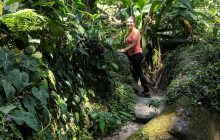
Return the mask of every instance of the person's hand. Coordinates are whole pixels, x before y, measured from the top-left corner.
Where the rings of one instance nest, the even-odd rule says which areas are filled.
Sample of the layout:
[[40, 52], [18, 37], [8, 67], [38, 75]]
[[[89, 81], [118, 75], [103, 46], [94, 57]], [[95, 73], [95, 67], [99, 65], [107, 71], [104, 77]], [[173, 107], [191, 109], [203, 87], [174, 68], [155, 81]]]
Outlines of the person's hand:
[[125, 49], [121, 49], [116, 51], [123, 53], [125, 52]]

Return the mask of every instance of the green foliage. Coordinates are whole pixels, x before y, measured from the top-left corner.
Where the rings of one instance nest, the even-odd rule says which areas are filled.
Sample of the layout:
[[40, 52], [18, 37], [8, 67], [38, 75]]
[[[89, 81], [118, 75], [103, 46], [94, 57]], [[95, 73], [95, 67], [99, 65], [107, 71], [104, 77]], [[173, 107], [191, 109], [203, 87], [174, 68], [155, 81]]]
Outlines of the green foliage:
[[13, 97], [15, 93], [15, 88], [9, 83], [4, 79], [2, 79], [1, 83], [2, 81], [2, 85], [4, 89], [5, 93], [7, 97], [8, 98]]
[[[105, 49], [98, 55], [94, 58], [90, 56], [90, 61], [86, 63], [87, 67], [82, 71], [85, 71], [83, 76], [85, 80], [84, 84], [87, 85], [92, 86], [95, 92], [95, 97], [93, 97], [94, 102], [101, 103], [103, 107], [109, 108], [102, 111], [107, 113], [98, 112], [99, 115], [91, 121], [95, 122], [90, 129], [97, 131], [101, 131], [103, 136], [111, 132], [118, 127], [115, 119], [119, 119], [123, 123], [127, 121], [132, 120], [134, 116], [134, 105], [135, 99], [132, 84], [131, 86], [133, 80], [131, 74], [128, 60], [126, 55]], [[112, 116], [114, 119], [109, 121], [108, 116]], [[99, 86], [95, 85], [93, 87], [93, 83], [99, 83]], [[89, 71], [88, 68], [93, 68]], [[92, 50], [96, 52], [95, 48]], [[92, 52], [89, 52], [88, 56], [90, 54]], [[94, 111], [91, 115], [95, 113]], [[106, 117], [106, 114], [110, 114], [108, 115]], [[75, 100], [78, 101], [78, 98]], [[93, 135], [97, 135], [96, 133]], [[80, 80], [80, 75], [79, 78]]]
[[[38, 95], [31, 96], [28, 92], [27, 92], [30, 87], [37, 88], [33, 86], [33, 82], [38, 81], [44, 77], [36, 77], [37, 74], [38, 76], [38, 71], [35, 70], [37, 69], [41, 70], [38, 66], [40, 66], [39, 61], [37, 66], [34, 65], [30, 68], [28, 64], [27, 63], [27, 59], [23, 59], [28, 57], [28, 56], [22, 53], [24, 52], [18, 50], [10, 50], [6, 48], [0, 48], [0, 52], [2, 52], [5, 56], [6, 57], [2, 57], [1, 62], [2, 60], [1, 67], [1, 86], [2, 86], [5, 93], [6, 97], [11, 99], [6, 99], [4, 100], [6, 107], [2, 107], [1, 111], [7, 114], [10, 114], [10, 117], [19, 125], [23, 125], [25, 124], [31, 128], [36, 131], [41, 131], [40, 126], [41, 128], [42, 123], [39, 122], [44, 120], [39, 119], [40, 113], [38, 114], [35, 113], [35, 107], [40, 105], [37, 99], [44, 101], [44, 105], [48, 104], [47, 103], [45, 96], [47, 97], [48, 96], [44, 90], [44, 92], [42, 96], [40, 91]], [[37, 63], [36, 59], [34, 57], [30, 57], [31, 60]], [[20, 137], [22, 136], [16, 134], [18, 130], [14, 130], [14, 133], [18, 136], [16, 137]], [[7, 129], [12, 128], [12, 126], [11, 125], [7, 125]], [[29, 111], [25, 111], [25, 109], [26, 108]], [[14, 126], [13, 127], [13, 129], [17, 129]], [[28, 65], [22, 65], [26, 63]], [[24, 70], [23, 69], [23, 68], [28, 68]], [[25, 108], [21, 106], [24, 105]], [[35, 85], [37, 86], [36, 82]], [[4, 95], [0, 95], [3, 96], [4, 98]]]
[[15, 13], [10, 14], [6, 15], [1, 18], [1, 22], [6, 25], [9, 30], [13, 32], [26, 31], [38, 31], [43, 30], [46, 26], [47, 22], [47, 18], [38, 14], [32, 9], [23, 9], [25, 10], [21, 10]]
[[[23, 139], [20, 133], [12, 122], [12, 117], [10, 115], [4, 114], [3, 115], [0, 111], [1, 124], [0, 122], [0, 137], [1, 139], [10, 140], [15, 138], [19, 139]], [[6, 107], [2, 107], [1, 109], [3, 109], [3, 108], [7, 110], [8, 109], [13, 106], [8, 107], [10, 106]]]
[[[98, 112], [99, 115], [91, 121], [95, 122], [90, 129], [95, 130], [94, 132], [101, 131], [103, 136], [111, 132], [119, 126], [115, 126], [117, 123], [116, 118], [120, 120], [123, 123], [130, 120], [134, 119], [134, 104], [135, 100], [133, 88], [131, 84], [133, 80], [131, 74], [128, 60], [126, 55], [105, 49], [103, 52], [99, 49], [98, 53], [95, 46], [92, 51], [94, 51], [99, 54], [95, 58], [91, 56], [90, 50], [88, 54], [91, 57], [90, 61], [86, 63], [87, 67], [82, 71], [84, 71], [83, 76], [85, 80], [84, 84], [94, 88], [95, 93], [95, 97], [92, 98], [94, 103], [102, 104], [106, 109], [101, 112]], [[109, 117], [106, 116], [111, 116], [111, 114], [114, 119], [109, 121]], [[93, 83], [99, 83], [99, 86], [93, 85]], [[82, 78], [79, 75], [79, 80]], [[107, 113], [101, 113], [105, 111]], [[91, 115], [95, 113], [94, 111]], [[78, 101], [78, 98], [75, 100]], [[88, 68], [92, 68], [91, 70]], [[97, 135], [96, 133], [93, 135]]]
[[12, 4], [16, 2], [20, 2], [24, 0], [5, 0], [4, 3], [4, 5], [8, 5]]
[[122, 123], [123, 123], [130, 120], [134, 119], [134, 113], [135, 97], [133, 89], [130, 85], [117, 83], [115, 88], [114, 93], [111, 98], [109, 102], [110, 111], [115, 115], [121, 118]]
[[[97, 67], [106, 73], [106, 78], [108, 79], [103, 79], [108, 82], [107, 85], [102, 85], [108, 89], [108, 93], [104, 94], [96, 94], [102, 98], [106, 98], [105, 104], [106, 102], [107, 104], [106, 105], [110, 108], [109, 111], [116, 116], [117, 116], [121, 119], [122, 123], [123, 123], [129, 120], [132, 120], [134, 116], [134, 104], [135, 100], [134, 93], [132, 85], [133, 85], [133, 79], [131, 75], [129, 62], [127, 56], [113, 51], [107, 51], [101, 55], [103, 56], [102, 61], [99, 62]], [[101, 85], [104, 82], [100, 82]]]
[[11, 114], [11, 116], [18, 125], [23, 125], [25, 123], [30, 127], [35, 130], [38, 131], [39, 131], [39, 123], [35, 115], [36, 114], [34, 114], [31, 112], [27, 112], [23, 110], [18, 110], [20, 111], [16, 111]]
[[101, 55], [104, 57], [103, 60], [98, 63], [98, 68], [103, 70], [105, 71], [107, 75], [108, 81], [110, 81], [111, 85], [113, 86], [117, 84], [118, 83], [128, 83], [126, 84], [132, 83], [132, 80], [129, 62], [127, 56], [125, 54], [114, 52], [116, 51], [107, 51]]
[[18, 93], [22, 91], [24, 88], [25, 87], [27, 86], [29, 81], [29, 77], [27, 73], [25, 72], [20, 72], [20, 70], [18, 69], [13, 69], [13, 70], [9, 72], [8, 76], [12, 79], [9, 80], [12, 82], [16, 89]]
[[3, 3], [4, 2], [0, 1], [0, 16], [2, 16], [3, 8]]
[[8, 114], [8, 113], [13, 110], [18, 106], [11, 105], [7, 105], [9, 106], [4, 106], [0, 107], [0, 112], [5, 113], [3, 114]]
[[35, 111], [34, 107], [37, 105], [34, 98], [32, 96], [28, 95], [27, 94], [24, 98], [23, 102], [24, 106], [29, 110], [27, 111], [34, 113]]
[[110, 133], [114, 131], [115, 129], [120, 127], [121, 123], [121, 122], [120, 118], [108, 112], [101, 112], [96, 110], [92, 110], [90, 113], [90, 115], [92, 119], [92, 127], [94, 130], [94, 135], [100, 134], [98, 132], [102, 131], [101, 132], [101, 136], [106, 136], [107, 133]]
[[[0, 95], [0, 120], [1, 118], [0, 129], [0, 138], [9, 139], [91, 139], [91, 135], [98, 136], [94, 133], [102, 132], [99, 136], [103, 136], [113, 131], [125, 122], [133, 119], [134, 115], [134, 102], [135, 100], [132, 87], [132, 78], [127, 57], [114, 51], [117, 47], [121, 47], [124, 39], [123, 35], [125, 32], [123, 26], [110, 23], [107, 18], [111, 19], [107, 12], [107, 17], [103, 16], [103, 12], [98, 13], [95, 8], [97, 1], [93, 1], [94, 7], [85, 7], [90, 6], [88, 2], [79, 0], [66, 2], [61, 0], [41, 1], [30, 1], [8, 0], [4, 2], [4, 14], [0, 18], [0, 42], [1, 46], [0, 51], [0, 90], [3, 94]], [[165, 33], [172, 31], [172, 36], [181, 36], [182, 30], [178, 20], [172, 20], [183, 17], [190, 21], [195, 19], [191, 3], [186, 0], [182, 0], [179, 2], [171, 0], [161, 1], [154, 0], [150, 1], [142, 0], [124, 0], [120, 6], [129, 6], [129, 10], [136, 16], [138, 25], [142, 24], [145, 14], [149, 13], [152, 19], [151, 33], [146, 33], [156, 39], [164, 35], [158, 33], [162, 29]], [[101, 111], [91, 110], [91, 102], [104, 106], [105, 110]], [[218, 62], [217, 64], [203, 67], [218, 73]], [[154, 47], [155, 54], [154, 58], [159, 60], [159, 47]], [[201, 73], [205, 75], [209, 73], [208, 71], [201, 69]], [[118, 4], [122, 2], [108, 1], [109, 3]], [[89, 8], [93, 13], [82, 11]], [[211, 95], [217, 97], [217, 95], [208, 92], [207, 96]], [[200, 79], [196, 73], [191, 75], [196, 76], [196, 80]], [[13, 118], [12, 122], [7, 120], [9, 116]], [[211, 59], [211, 55], [203, 54]], [[217, 101], [213, 100], [213, 104], [217, 105]], [[7, 10], [7, 5], [13, 8]], [[4, 135], [7, 130], [10, 135]], [[214, 78], [219, 75], [212, 74]], [[11, 14], [6, 13], [18, 11]], [[205, 77], [200, 77], [202, 80], [203, 81]], [[107, 1], [102, 1], [104, 5]], [[218, 31], [214, 36], [218, 36]], [[178, 75], [176, 71], [174, 76]], [[20, 128], [25, 131], [19, 131]], [[186, 80], [186, 84], [190, 83]], [[187, 68], [191, 67], [189, 64]]]
[[[71, 57], [73, 57], [73, 44], [71, 44], [75, 38], [74, 33], [70, 36], [74, 36], [74, 38], [67, 38], [64, 35], [64, 28], [68, 26], [73, 29], [75, 21], [70, 23], [69, 20], [63, 29], [59, 25], [63, 26], [60, 20], [55, 21], [36, 13], [36, 11], [39, 13], [44, 11], [43, 9], [37, 10], [25, 9], [12, 14], [7, 14], [1, 17], [1, 32], [7, 37], [6, 41], [1, 39], [4, 45], [4, 48], [0, 48], [0, 51], [2, 56], [0, 62], [0, 74], [1, 80], [0, 85], [0, 89], [3, 94], [1, 96], [1, 105], [6, 106], [0, 109], [3, 112], [9, 112], [9, 114], [12, 118], [11, 125], [6, 120], [4, 130], [11, 131], [9, 136], [3, 135], [4, 131], [0, 130], [0, 135], [6, 139], [14, 139], [18, 138], [23, 139], [28, 139], [31, 137], [34, 139], [71, 139], [82, 138], [86, 139], [90, 137], [87, 130], [89, 125], [88, 111], [90, 104], [87, 96], [91, 96], [92, 92], [83, 88], [79, 88], [78, 82], [83, 82], [82, 79], [77, 80], [74, 72], [78, 73], [78, 67], [73, 68], [73, 62]], [[54, 10], [50, 16], [54, 19], [54, 12], [59, 16], [63, 16], [65, 7], [61, 1], [56, 1], [56, 6], [59, 6], [58, 10]], [[25, 130], [20, 133], [17, 128], [18, 126]], [[7, 116], [1, 116], [0, 119], [7, 119]], [[32, 7], [43, 6], [43, 3], [34, 6]], [[23, 134], [27, 131], [31, 133]], [[11, 99], [4, 98], [5, 96]]]
[[151, 106], [155, 108], [158, 108], [163, 105], [164, 101], [163, 97], [162, 99], [148, 99], [146, 103], [150, 108]]
[[13, 53], [10, 51], [4, 48], [1, 48], [0, 51], [1, 58], [0, 59], [0, 68], [3, 67], [4, 69], [5, 74], [7, 71], [8, 73], [8, 68], [10, 68], [13, 64], [15, 60], [15, 56], [14, 53]]
[[[197, 12], [196, 13], [198, 20], [197, 19], [196, 26], [199, 27], [195, 29], [197, 34], [202, 37], [203, 40], [210, 41], [212, 42], [213, 37], [219, 39], [219, 34], [220, 34], [219, 30], [219, 26], [218, 26], [220, 22], [220, 19], [218, 15], [220, 2], [218, 1], [203, 1], [199, 2], [197, 1], [193, 1], [192, 3], [193, 8], [195, 8]], [[205, 37], [204, 35], [205, 33]]]
[[[220, 62], [219, 59], [219, 49], [218, 45], [214, 44], [213, 45], [209, 44], [205, 44], [201, 43], [194, 46], [190, 48], [181, 48], [175, 52], [174, 52], [168, 57], [168, 61], [170, 60], [175, 61], [173, 66], [171, 66], [175, 68], [168, 70], [168, 75], [174, 75], [171, 77], [169, 76], [172, 80], [166, 91], [167, 98], [168, 102], [172, 101], [178, 98], [182, 95], [187, 95], [191, 97], [194, 101], [194, 102], [198, 104], [202, 104], [209, 109], [214, 110], [220, 110], [219, 95], [219, 72], [220, 74], [219, 67]], [[167, 68], [170, 68], [169, 64]], [[175, 59], [172, 58], [175, 57]]]
[[35, 87], [33, 87], [32, 90], [32, 94], [39, 100], [40, 100], [42, 105], [46, 105], [47, 103], [48, 94], [46, 90], [45, 91], [44, 87], [40, 87], [40, 89], [39, 89]]

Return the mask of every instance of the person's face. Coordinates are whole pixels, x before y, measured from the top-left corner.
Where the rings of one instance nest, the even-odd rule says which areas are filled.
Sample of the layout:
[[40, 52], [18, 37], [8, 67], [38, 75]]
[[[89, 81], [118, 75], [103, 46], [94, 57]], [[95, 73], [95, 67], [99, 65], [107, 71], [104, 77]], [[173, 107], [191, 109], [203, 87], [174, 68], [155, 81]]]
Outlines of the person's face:
[[132, 31], [132, 30], [134, 26], [134, 22], [132, 18], [128, 18], [127, 21], [127, 26], [130, 31]]

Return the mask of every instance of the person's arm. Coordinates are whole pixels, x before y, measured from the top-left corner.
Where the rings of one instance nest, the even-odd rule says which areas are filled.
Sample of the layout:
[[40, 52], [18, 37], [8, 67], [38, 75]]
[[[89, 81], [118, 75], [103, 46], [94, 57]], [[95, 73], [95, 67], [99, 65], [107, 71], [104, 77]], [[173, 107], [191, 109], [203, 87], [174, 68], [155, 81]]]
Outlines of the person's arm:
[[139, 32], [137, 31], [135, 31], [132, 36], [132, 44], [129, 44], [128, 46], [124, 48], [119, 50], [119, 52], [126, 52], [134, 47], [138, 44], [139, 38]]

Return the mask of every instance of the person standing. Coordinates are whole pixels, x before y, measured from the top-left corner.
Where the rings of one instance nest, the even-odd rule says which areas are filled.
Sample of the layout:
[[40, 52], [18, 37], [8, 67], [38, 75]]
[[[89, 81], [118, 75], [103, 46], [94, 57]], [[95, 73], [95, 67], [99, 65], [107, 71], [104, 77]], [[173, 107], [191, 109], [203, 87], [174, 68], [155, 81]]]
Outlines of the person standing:
[[127, 53], [129, 59], [132, 65], [134, 72], [137, 77], [137, 82], [140, 78], [141, 83], [145, 90], [138, 95], [143, 95], [147, 97], [150, 97], [149, 89], [148, 87], [148, 83], [144, 75], [144, 73], [142, 67], [143, 62], [144, 58], [144, 55], [142, 51], [141, 44], [141, 34], [139, 30], [135, 27], [134, 16], [133, 18], [132, 16], [127, 19], [127, 26], [129, 31], [129, 35], [127, 37], [125, 41], [126, 45], [126, 47], [119, 50], [118, 51], [123, 53]]

